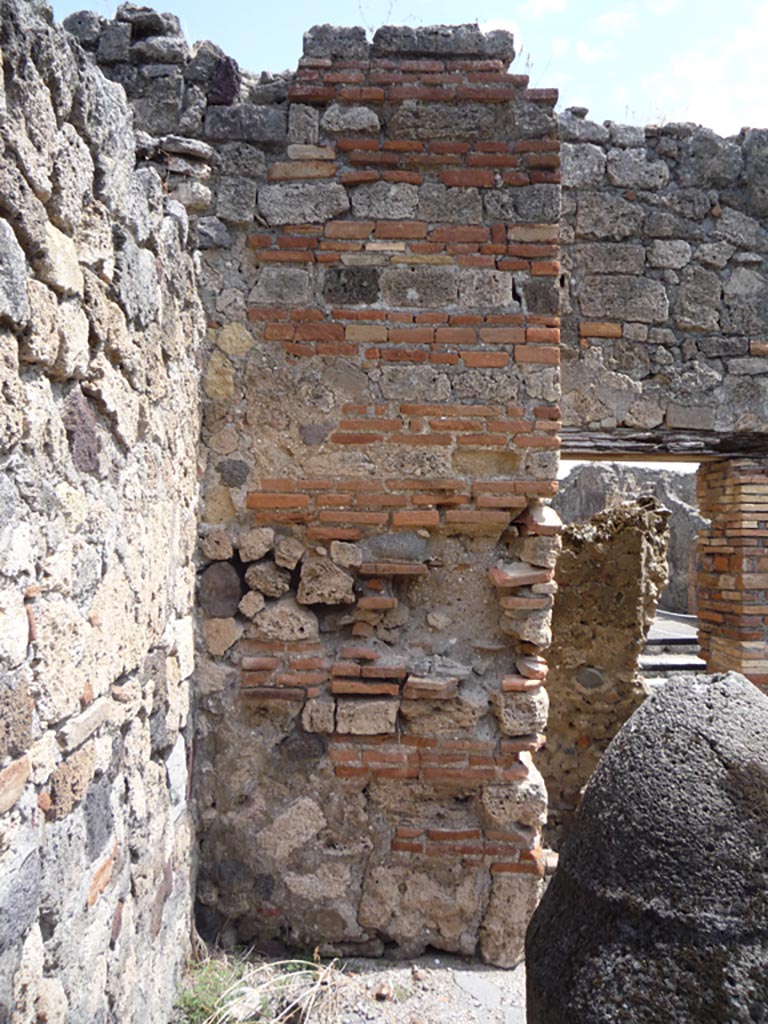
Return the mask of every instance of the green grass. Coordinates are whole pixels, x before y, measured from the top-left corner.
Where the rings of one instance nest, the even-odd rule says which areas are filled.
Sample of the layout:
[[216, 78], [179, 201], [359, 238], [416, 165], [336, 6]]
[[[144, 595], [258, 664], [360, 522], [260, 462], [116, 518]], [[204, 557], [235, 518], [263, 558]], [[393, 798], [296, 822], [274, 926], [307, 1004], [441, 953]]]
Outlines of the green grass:
[[177, 1007], [182, 1013], [181, 1021], [185, 1024], [204, 1024], [218, 1009], [225, 994], [245, 973], [247, 966], [243, 960], [232, 957], [223, 957], [219, 959], [207, 959], [189, 964], [184, 984], [177, 998]]
[[335, 989], [342, 975], [333, 962], [326, 967], [315, 961], [294, 959], [272, 962], [250, 961], [246, 954], [228, 956], [219, 954], [189, 965], [184, 984], [177, 998], [177, 1024], [225, 1024], [236, 1021], [246, 1024], [257, 1021], [269, 1021], [275, 1024], [311, 1024], [320, 1008], [330, 1000], [333, 1004]]

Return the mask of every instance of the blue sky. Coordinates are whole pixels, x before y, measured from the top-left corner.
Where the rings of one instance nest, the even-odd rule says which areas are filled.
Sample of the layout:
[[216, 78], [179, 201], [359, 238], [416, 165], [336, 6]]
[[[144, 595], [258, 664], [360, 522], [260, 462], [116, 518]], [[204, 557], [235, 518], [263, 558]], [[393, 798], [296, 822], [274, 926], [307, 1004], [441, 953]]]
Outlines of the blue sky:
[[[743, 126], [768, 127], [768, 61], [765, 56], [768, 37], [768, 0], [518, 0], [326, 0], [322, 3], [295, 0], [280, 13], [271, 5], [229, 0], [170, 0], [160, 6], [179, 15], [188, 40], [212, 39], [249, 71], [276, 71], [295, 66], [300, 55], [302, 31], [318, 22], [363, 26], [371, 30], [382, 24], [478, 23], [485, 28], [509, 28], [515, 33], [519, 53], [512, 69], [529, 73], [535, 86], [560, 88], [561, 106], [586, 105], [593, 119], [624, 121], [638, 124], [688, 120], [704, 124], [723, 134], [733, 134]], [[84, 6], [83, 0], [53, 0], [57, 20]], [[92, 0], [92, 9], [111, 17], [117, 5], [109, 0]]]

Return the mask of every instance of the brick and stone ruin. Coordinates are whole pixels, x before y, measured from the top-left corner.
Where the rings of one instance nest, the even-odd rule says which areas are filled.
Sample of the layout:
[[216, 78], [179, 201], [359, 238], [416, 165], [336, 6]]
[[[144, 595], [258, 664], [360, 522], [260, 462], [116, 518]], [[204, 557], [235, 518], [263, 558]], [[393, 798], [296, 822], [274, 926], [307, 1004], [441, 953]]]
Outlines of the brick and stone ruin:
[[[735, 670], [768, 685], [768, 464], [764, 456], [768, 417], [768, 132], [750, 129], [728, 140], [686, 123], [643, 129], [553, 113], [557, 95], [510, 71], [512, 36], [468, 26], [419, 29], [310, 29], [296, 74], [252, 76], [210, 42], [188, 46], [176, 17], [125, 3], [112, 21], [81, 13], [56, 26], [45, 4], [0, 0], [3, 89], [0, 95], [0, 551], [0, 1018], [18, 1021], [165, 1021], [188, 949], [194, 902], [201, 935], [227, 943], [300, 945], [331, 954], [454, 951], [507, 967], [522, 958], [525, 928], [540, 895], [547, 799], [543, 776], [549, 646], [561, 528], [553, 506], [559, 455], [684, 457], [701, 462], [697, 599], [702, 648], [710, 671]], [[597, 539], [605, 546], [605, 642], [644, 626], [663, 580], [656, 578], [661, 511], [646, 507], [643, 542], [622, 541], [620, 521], [568, 542], [569, 550]], [[634, 705], [632, 668], [597, 681], [573, 620], [556, 648], [556, 722], [575, 683], [628, 715]], [[562, 581], [583, 572], [569, 554]]]

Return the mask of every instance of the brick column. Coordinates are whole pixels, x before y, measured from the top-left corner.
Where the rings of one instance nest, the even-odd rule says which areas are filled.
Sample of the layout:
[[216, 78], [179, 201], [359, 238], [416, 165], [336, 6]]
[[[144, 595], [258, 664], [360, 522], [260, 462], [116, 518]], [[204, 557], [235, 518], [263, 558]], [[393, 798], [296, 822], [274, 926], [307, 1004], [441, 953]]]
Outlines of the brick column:
[[[207, 397], [205, 439], [213, 452], [207, 475], [204, 554], [214, 563], [201, 575], [202, 630], [210, 655], [236, 668], [236, 691], [225, 690], [228, 711], [218, 716], [214, 774], [246, 801], [251, 779], [258, 779], [260, 811], [254, 819], [218, 812], [235, 798], [222, 791], [206, 820], [200, 901], [234, 922], [239, 938], [286, 936], [301, 944], [334, 943], [333, 949], [380, 951], [385, 940], [412, 954], [430, 945], [510, 965], [521, 958], [524, 929], [539, 892], [546, 793], [533, 759], [547, 721], [546, 652], [560, 524], [546, 501], [555, 493], [559, 446], [559, 148], [553, 90], [529, 89], [527, 77], [507, 74], [512, 39], [467, 28], [381, 30], [370, 47], [362, 30], [312, 29], [287, 100], [287, 145], [266, 147], [255, 221], [238, 223], [237, 237], [224, 257], [208, 256], [223, 281], [247, 281], [242, 308], [224, 294], [209, 321], [213, 350], [203, 381]], [[235, 851], [252, 876], [270, 880], [263, 896], [243, 893], [217, 867]], [[244, 105], [214, 115], [237, 127], [263, 123], [264, 111]], [[237, 191], [228, 179], [220, 203]], [[241, 309], [240, 324], [224, 320]]]
[[768, 556], [768, 460], [734, 459], [703, 463], [697, 477], [700, 513], [711, 519], [711, 527], [699, 534], [698, 591], [699, 640], [710, 672], [737, 670], [763, 688], [768, 687]]

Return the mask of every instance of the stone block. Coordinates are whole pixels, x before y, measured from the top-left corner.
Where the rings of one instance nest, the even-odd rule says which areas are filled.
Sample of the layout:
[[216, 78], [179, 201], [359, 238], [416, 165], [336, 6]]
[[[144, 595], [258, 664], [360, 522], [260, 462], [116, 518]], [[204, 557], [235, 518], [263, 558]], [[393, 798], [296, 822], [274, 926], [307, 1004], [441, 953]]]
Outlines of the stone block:
[[272, 549], [275, 539], [274, 529], [267, 527], [256, 527], [241, 532], [238, 537], [237, 544], [241, 561], [246, 562], [257, 561], [263, 558]]
[[336, 731], [342, 734], [365, 735], [391, 734], [395, 731], [399, 702], [393, 699], [385, 698], [342, 698], [337, 699], [336, 724]]
[[483, 197], [486, 215], [491, 221], [507, 221], [539, 224], [546, 223], [556, 224], [560, 217], [560, 187], [556, 185], [540, 184], [509, 188], [504, 188], [485, 191]]
[[292, 597], [283, 597], [275, 604], [270, 605], [258, 615], [248, 634], [256, 639], [268, 641], [285, 641], [289, 642], [314, 639], [318, 638], [319, 630], [317, 617], [309, 609], [299, 606]]
[[321, 223], [347, 212], [349, 208], [349, 198], [344, 187], [336, 183], [290, 183], [278, 185], [265, 185], [260, 188], [258, 194], [258, 210], [271, 226], [292, 223]]
[[309, 270], [287, 266], [264, 266], [259, 272], [258, 281], [248, 297], [249, 301], [257, 304], [270, 305], [302, 306], [311, 302], [312, 284]]
[[646, 252], [644, 245], [633, 242], [618, 243], [614, 242], [579, 243], [568, 250], [567, 258], [574, 271], [579, 274], [642, 274], [645, 268]]
[[691, 259], [691, 247], [689, 243], [683, 240], [654, 240], [648, 248], [648, 266], [673, 269], [682, 269]]
[[4, 814], [14, 806], [23, 793], [30, 775], [31, 766], [29, 757], [24, 755], [0, 770], [0, 815]]
[[636, 321], [646, 323], [660, 323], [667, 319], [668, 311], [668, 301], [666, 291], [661, 283], [650, 279], [629, 277], [608, 277], [587, 275], [584, 280], [580, 296], [581, 313], [589, 317]]
[[450, 187], [434, 182], [425, 182], [418, 190], [418, 217], [431, 223], [440, 222], [467, 224], [474, 224], [482, 221], [483, 215], [482, 198], [479, 190], [475, 188], [464, 188]]
[[313, 107], [296, 103], [292, 103], [289, 109], [287, 142], [294, 144], [317, 145], [319, 138], [319, 112]]
[[69, 752], [80, 746], [104, 725], [111, 721], [111, 701], [107, 696], [98, 699], [84, 710], [81, 714], [70, 719], [57, 730], [57, 739], [63, 752]]
[[579, 194], [577, 202], [576, 227], [577, 237], [619, 240], [639, 236], [644, 215], [642, 208], [637, 204], [607, 193], [585, 191]]
[[545, 732], [549, 707], [549, 699], [547, 693], [543, 686], [538, 689], [512, 693], [492, 693], [491, 702], [502, 733], [508, 736], [520, 736], [533, 733]]
[[691, 330], [714, 331], [718, 329], [720, 317], [720, 303], [722, 287], [719, 276], [714, 272], [698, 266], [689, 266], [682, 272], [676, 300], [673, 307], [673, 314], [677, 325], [681, 328]]
[[519, 304], [513, 297], [513, 283], [511, 274], [501, 271], [477, 268], [465, 268], [459, 270], [459, 303], [468, 308], [503, 308], [507, 311], [519, 308]]
[[307, 57], [330, 59], [336, 58], [346, 60], [366, 60], [368, 56], [368, 45], [365, 30], [359, 27], [339, 27], [328, 24], [314, 26], [304, 33], [303, 40], [303, 54]]
[[388, 122], [390, 138], [442, 140], [486, 139], [492, 137], [497, 125], [497, 113], [490, 104], [469, 102], [460, 104], [430, 103], [406, 99], [394, 111]]
[[349, 305], [371, 305], [377, 303], [379, 298], [379, 269], [372, 267], [343, 267], [326, 270], [323, 293], [326, 302], [330, 305], [344, 306]]
[[224, 177], [219, 180], [217, 192], [216, 209], [216, 215], [224, 222], [242, 225], [248, 224], [253, 221], [256, 205], [256, 182], [240, 177]]
[[289, 592], [291, 583], [289, 572], [276, 566], [273, 562], [265, 560], [249, 566], [245, 574], [245, 580], [249, 587], [260, 592], [268, 597], [277, 598]]
[[489, 904], [479, 933], [481, 954], [484, 960], [497, 966], [508, 968], [513, 967], [525, 957], [525, 935], [530, 919], [538, 904], [542, 890], [542, 880], [535, 874], [510, 874], [500, 873], [493, 875]]
[[648, 190], [657, 190], [662, 188], [669, 182], [670, 172], [666, 162], [661, 160], [649, 161], [644, 151], [637, 149], [611, 149], [607, 157], [607, 175], [611, 184], [621, 187]]
[[598, 146], [586, 143], [574, 143], [563, 142], [561, 146], [562, 181], [565, 188], [573, 188], [598, 185], [602, 183], [606, 165], [606, 158], [602, 149]]
[[353, 586], [354, 578], [328, 558], [306, 557], [302, 563], [300, 581], [296, 598], [300, 604], [326, 604], [333, 605], [354, 603], [355, 597]]
[[[320, 125], [325, 133], [332, 135], [345, 135], [359, 133], [378, 133], [380, 129], [380, 121], [378, 116], [372, 109], [362, 106], [341, 106], [334, 103], [325, 110]], [[317, 126], [315, 122], [314, 132], [303, 129], [305, 134], [314, 135], [317, 142]]]
[[[42, 281], [59, 294], [82, 297], [84, 285], [83, 276], [79, 266], [77, 251], [74, 242], [60, 231], [53, 224], [49, 223], [45, 227], [46, 242], [44, 250], [33, 264]], [[6, 238], [6, 252], [10, 240]]]
[[138, 63], [150, 63], [168, 65], [179, 65], [184, 63], [189, 53], [185, 40], [178, 36], [153, 36], [148, 38], [141, 39], [131, 45], [129, 52], [129, 60]]
[[97, 59], [100, 64], [127, 63], [129, 59], [131, 32], [130, 25], [116, 23], [109, 23], [102, 29], [98, 39], [97, 52]]
[[275, 547], [275, 560], [276, 564], [290, 570], [294, 570], [304, 555], [306, 550], [304, 545], [298, 538], [290, 537], [284, 537], [279, 541]]
[[681, 141], [678, 147], [678, 165], [676, 169], [676, 176], [681, 186], [692, 186], [702, 188], [720, 188], [733, 186], [741, 173], [743, 165], [742, 151], [737, 142], [721, 138], [709, 129], [698, 126], [687, 139]]
[[239, 104], [232, 106], [211, 106], [207, 108], [204, 123], [204, 136], [213, 141], [236, 141], [277, 145], [284, 143], [287, 135], [286, 112], [278, 107]]
[[417, 214], [419, 199], [419, 189], [414, 185], [399, 183], [378, 182], [357, 186], [352, 191], [352, 210], [355, 217], [362, 219], [414, 219]]
[[242, 586], [239, 575], [235, 567], [228, 562], [216, 562], [205, 569], [200, 578], [198, 590], [198, 604], [205, 614], [214, 618], [225, 618], [235, 614], [242, 594]]
[[[768, 173], [765, 168], [768, 160], [768, 132], [764, 129], [749, 129], [746, 133], [744, 145], [747, 208], [750, 215], [756, 218], [764, 218], [768, 216]], [[725, 169], [719, 161], [716, 169], [720, 176], [729, 178], [728, 184], [738, 176], [732, 172], [736, 165], [735, 154], [728, 152], [729, 164]], [[724, 140], [719, 140], [722, 145]]]
[[233, 618], [211, 618], [202, 620], [201, 629], [208, 653], [216, 657], [224, 655], [227, 651], [241, 637], [243, 630], [243, 626]]
[[388, 268], [381, 272], [380, 280], [382, 300], [386, 305], [396, 307], [425, 307], [438, 308], [456, 303], [458, 294], [457, 272], [453, 266], [443, 266], [401, 265]]

